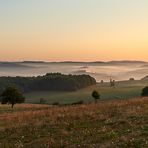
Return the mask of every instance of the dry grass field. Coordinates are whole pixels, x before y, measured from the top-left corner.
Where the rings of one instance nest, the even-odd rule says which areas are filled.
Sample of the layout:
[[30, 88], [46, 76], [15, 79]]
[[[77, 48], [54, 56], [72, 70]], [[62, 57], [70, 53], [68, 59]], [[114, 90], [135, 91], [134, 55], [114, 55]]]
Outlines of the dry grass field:
[[14, 106], [14, 110], [11, 109], [10, 106], [0, 106], [0, 148], [79, 148], [116, 148], [114, 147], [123, 148], [144, 148], [148, 147], [148, 98], [135, 98], [137, 99], [117, 100], [102, 101], [95, 104], [87, 104], [72, 106], [60, 106], [38, 105], [31, 105], [27, 104]]

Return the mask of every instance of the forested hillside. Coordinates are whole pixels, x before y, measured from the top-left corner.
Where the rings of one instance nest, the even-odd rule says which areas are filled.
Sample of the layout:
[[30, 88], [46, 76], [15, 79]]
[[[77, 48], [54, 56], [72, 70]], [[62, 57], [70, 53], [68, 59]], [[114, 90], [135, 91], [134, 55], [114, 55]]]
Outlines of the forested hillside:
[[4, 90], [6, 87], [11, 86], [15, 86], [19, 88], [23, 91], [25, 92], [36, 91], [40, 90], [41, 91], [46, 91], [50, 90], [52, 91], [56, 90], [61, 91], [74, 91], [79, 89], [84, 88], [88, 86], [94, 85], [96, 84], [96, 80], [92, 77], [88, 75], [66, 75], [59, 73], [47, 73], [47, 74], [43, 76], [31, 77], [0, 77], [0, 92]]

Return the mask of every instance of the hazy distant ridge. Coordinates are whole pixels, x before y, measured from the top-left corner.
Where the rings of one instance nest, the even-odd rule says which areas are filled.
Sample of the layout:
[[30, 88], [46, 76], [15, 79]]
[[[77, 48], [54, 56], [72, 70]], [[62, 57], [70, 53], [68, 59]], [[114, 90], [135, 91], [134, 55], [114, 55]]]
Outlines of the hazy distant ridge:
[[16, 65], [22, 63], [28, 63], [26, 64], [33, 63], [89, 63], [87, 64], [91, 63], [106, 64], [110, 64], [125, 63], [140, 63], [141, 64], [148, 63], [148, 62], [144, 61], [129, 60], [122, 60], [120, 61], [105, 61], [107, 62], [103, 61], [94, 61], [90, 62], [80, 61], [59, 61], [55, 62], [49, 61], [51, 62], [45, 61], [28, 61], [14, 62], [10, 62], [12, 61], [8, 62], [0, 61], [0, 64], [4, 64], [7, 65], [13, 63]]
[[106, 61], [108, 62], [102, 61], [94, 61], [90, 62], [80, 61], [64, 61], [54, 62], [40, 61], [24, 61], [21, 63], [89, 63], [87, 64], [91, 63], [94, 63], [103, 64], [101, 63], [106, 64], [110, 64], [125, 63], [140, 63], [140, 64], [144, 63], [148, 63], [148, 62], [144, 61], [129, 60], [123, 60], [119, 61]]

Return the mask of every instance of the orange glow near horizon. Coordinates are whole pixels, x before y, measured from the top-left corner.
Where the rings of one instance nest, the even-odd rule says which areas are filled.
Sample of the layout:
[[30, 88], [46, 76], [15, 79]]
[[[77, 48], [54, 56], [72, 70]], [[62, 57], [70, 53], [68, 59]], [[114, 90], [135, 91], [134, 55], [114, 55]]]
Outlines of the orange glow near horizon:
[[148, 11], [147, 7], [148, 1], [142, 0], [139, 4], [138, 0], [129, 2], [128, 0], [119, 2], [118, 0], [111, 1], [107, 0], [102, 1], [94, 0], [91, 2], [82, 0], [81, 2], [78, 0], [71, 2], [66, 1], [59, 4], [45, 0], [43, 4], [41, 1], [31, 2], [27, 0], [23, 5], [16, 0], [17, 3], [11, 7], [9, 4], [0, 2], [1, 13], [0, 28], [0, 61], [40, 60], [49, 61], [98, 61], [121, 60], [141, 60], [148, 61], [148, 16]]

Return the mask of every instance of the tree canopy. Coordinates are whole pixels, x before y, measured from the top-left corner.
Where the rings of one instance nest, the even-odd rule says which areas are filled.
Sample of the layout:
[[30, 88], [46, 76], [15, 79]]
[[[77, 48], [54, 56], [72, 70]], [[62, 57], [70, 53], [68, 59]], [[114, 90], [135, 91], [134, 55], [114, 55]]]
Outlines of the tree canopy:
[[36, 91], [74, 91], [79, 89], [84, 88], [88, 86], [94, 85], [96, 84], [96, 80], [92, 77], [88, 75], [66, 75], [59, 73], [47, 73], [46, 75], [34, 77], [0, 77], [0, 92], [1, 92], [6, 88], [10, 86], [15, 86], [19, 88], [25, 92]]
[[25, 100], [25, 98], [19, 90], [20, 89], [18, 89], [15, 87], [10, 87], [6, 88], [2, 93], [1, 96], [1, 103], [3, 104], [7, 104], [8, 103], [12, 105], [12, 109], [14, 105], [14, 104], [19, 103], [23, 103]]
[[99, 98], [100, 100], [100, 95], [95, 89], [92, 93], [92, 97], [95, 99], [96, 103]]
[[148, 96], [148, 86], [147, 86], [143, 88], [142, 91], [141, 96], [145, 97]]

